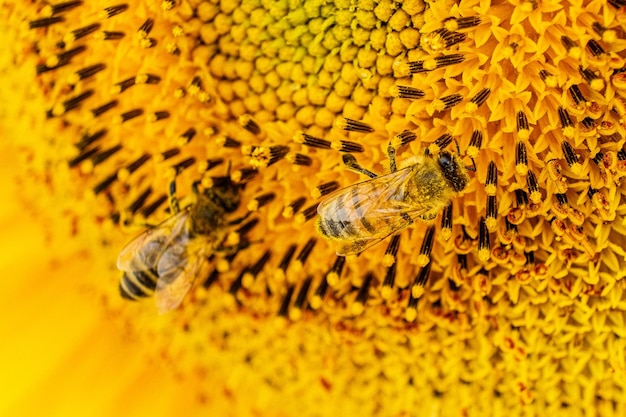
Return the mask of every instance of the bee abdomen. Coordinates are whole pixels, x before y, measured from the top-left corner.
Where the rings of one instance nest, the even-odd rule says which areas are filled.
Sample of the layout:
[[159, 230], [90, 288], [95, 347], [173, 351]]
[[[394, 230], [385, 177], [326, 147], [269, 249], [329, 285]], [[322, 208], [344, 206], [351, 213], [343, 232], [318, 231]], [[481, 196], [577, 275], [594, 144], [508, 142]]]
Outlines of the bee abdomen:
[[120, 282], [119, 289], [122, 297], [129, 300], [136, 300], [140, 298], [146, 297], [153, 293], [156, 287], [157, 275], [155, 270], [146, 270], [142, 271], [125, 272]]

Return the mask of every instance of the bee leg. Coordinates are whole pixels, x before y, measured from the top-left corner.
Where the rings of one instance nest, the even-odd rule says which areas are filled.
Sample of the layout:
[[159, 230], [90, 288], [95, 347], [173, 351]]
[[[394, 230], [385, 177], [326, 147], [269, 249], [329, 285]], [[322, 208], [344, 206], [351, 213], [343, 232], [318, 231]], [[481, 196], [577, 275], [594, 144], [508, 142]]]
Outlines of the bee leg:
[[476, 172], [477, 170], [476, 164], [474, 159], [470, 157], [473, 166], [465, 166], [466, 170], [473, 172]]
[[390, 166], [390, 172], [392, 173], [397, 171], [396, 160], [396, 149], [392, 146], [391, 141], [388, 145], [387, 150]]
[[378, 175], [360, 166], [356, 160], [356, 158], [350, 154], [344, 154], [342, 158], [344, 163], [349, 169], [367, 176], [371, 178], [377, 178]]
[[173, 214], [176, 214], [180, 212], [180, 208], [179, 201], [176, 195], [176, 185], [175, 178], [170, 182], [169, 191], [169, 203]]

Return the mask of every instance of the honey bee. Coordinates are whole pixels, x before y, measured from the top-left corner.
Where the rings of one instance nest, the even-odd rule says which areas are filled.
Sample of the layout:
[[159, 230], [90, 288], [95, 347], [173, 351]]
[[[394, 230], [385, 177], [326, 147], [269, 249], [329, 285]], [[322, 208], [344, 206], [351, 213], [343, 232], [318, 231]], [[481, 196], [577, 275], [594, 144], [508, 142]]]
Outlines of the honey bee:
[[200, 191], [197, 182], [192, 183], [192, 190], [196, 198], [196, 202], [181, 210], [175, 194], [176, 190], [175, 181], [170, 184], [170, 205], [174, 214], [157, 226], [147, 229], [124, 247], [117, 260], [117, 268], [124, 272], [119, 285], [121, 296], [132, 301], [147, 296], [154, 292], [158, 309], [162, 314], [178, 307], [191, 288], [203, 265], [209, 257], [217, 253], [233, 253], [239, 247], [225, 246], [225, 241], [229, 230], [227, 226], [241, 222], [245, 217], [228, 222], [226, 216], [238, 209], [240, 186], [232, 184], [228, 175], [224, 184]]
[[[359, 166], [353, 156], [349, 154], [344, 155], [343, 160], [347, 167], [371, 177], [372, 179], [360, 182], [336, 192], [320, 203], [317, 209], [316, 229], [321, 235], [335, 244], [337, 254], [342, 256], [358, 254], [393, 234], [397, 233], [409, 226], [417, 219], [432, 220], [450, 203], [451, 199], [464, 190], [471, 179], [467, 171], [475, 171], [475, 167], [467, 167], [463, 165], [457, 148], [457, 154], [444, 151], [432, 155], [427, 149], [424, 155], [416, 157], [413, 163], [400, 170], [396, 170], [395, 150], [390, 144], [388, 148], [391, 173], [380, 176]], [[448, 134], [445, 139], [442, 148], [452, 139]]]

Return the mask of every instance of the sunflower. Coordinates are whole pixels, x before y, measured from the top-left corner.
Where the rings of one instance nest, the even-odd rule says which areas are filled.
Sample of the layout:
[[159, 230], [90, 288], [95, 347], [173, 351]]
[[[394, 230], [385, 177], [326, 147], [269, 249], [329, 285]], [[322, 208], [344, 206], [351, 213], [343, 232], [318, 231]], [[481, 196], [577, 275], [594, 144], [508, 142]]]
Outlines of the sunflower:
[[[152, 412], [141, 404], [162, 391], [185, 392], [180, 408], [236, 415], [423, 415], [624, 415], [626, 378], [624, 310], [625, 247], [621, 181], [626, 171], [624, 117], [626, 109], [624, 6], [621, 1], [309, 1], [159, 1], [94, 4], [82, 1], [24, 2], [0, 1], [5, 22], [2, 90], [13, 92], [2, 105], [3, 132], [16, 156], [20, 201], [41, 222], [55, 267], [28, 279], [39, 292], [58, 302], [77, 289], [80, 296], [62, 305], [89, 312], [76, 331], [117, 333], [120, 343], [106, 343], [111, 352], [135, 352], [114, 363], [126, 376], [118, 380], [107, 371], [107, 387], [137, 391], [137, 405], [115, 413]], [[459, 153], [470, 179], [444, 209], [381, 235], [366, 236], [379, 244], [357, 246], [358, 256], [339, 256], [337, 242], [323, 238], [314, 226], [319, 203], [333, 200], [335, 191], [350, 186], [358, 202], [358, 184], [368, 175], [388, 189], [393, 154], [402, 168], [424, 154], [435, 157], [442, 152]], [[209, 216], [221, 225], [202, 241], [193, 236], [172, 240], [187, 264], [198, 266], [184, 278], [195, 285], [168, 314], [158, 315], [152, 303], [127, 301], [160, 295], [163, 283], [156, 275], [128, 271], [122, 282], [114, 263], [124, 243], [139, 235], [182, 233], [170, 223], [219, 189], [236, 190]], [[77, 378], [100, 369], [77, 359]], [[365, 225], [369, 219], [355, 208], [350, 221]], [[153, 375], [168, 382], [136, 385]], [[79, 344], [86, 351], [99, 338]], [[178, 407], [162, 398], [163, 407]]]

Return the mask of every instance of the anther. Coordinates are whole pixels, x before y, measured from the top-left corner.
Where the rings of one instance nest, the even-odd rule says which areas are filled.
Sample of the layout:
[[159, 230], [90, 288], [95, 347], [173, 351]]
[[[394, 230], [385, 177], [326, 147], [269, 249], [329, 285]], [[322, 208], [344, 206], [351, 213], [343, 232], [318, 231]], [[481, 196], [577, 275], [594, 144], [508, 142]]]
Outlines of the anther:
[[476, 16], [470, 16], [466, 17], [458, 18], [451, 17], [444, 20], [443, 23], [446, 30], [453, 31], [467, 29], [480, 25], [481, 21], [480, 17]]
[[310, 300], [309, 299], [309, 304], [312, 309], [319, 309], [321, 306], [326, 293], [329, 287], [329, 285], [326, 279], [321, 279], [319, 284]]
[[351, 131], [365, 133], [373, 132], [374, 131], [373, 127], [368, 124], [364, 122], [344, 117], [339, 117], [341, 118], [336, 119], [334, 125], [336, 128], [347, 131]]
[[485, 264], [489, 259], [491, 250], [489, 232], [485, 222], [485, 219], [481, 217], [480, 219], [479, 228], [478, 259]]
[[497, 189], [497, 169], [494, 161], [490, 161], [488, 168], [487, 176], [485, 184], [485, 191], [488, 196], [495, 196]]
[[465, 60], [465, 56], [462, 54], [449, 54], [438, 56], [431, 60], [421, 61], [423, 60], [409, 62], [407, 63], [409, 68], [410, 73], [413, 74], [430, 71], [452, 65], [461, 63]]
[[565, 108], [559, 106], [558, 111], [561, 127], [563, 130], [563, 135], [568, 138], [572, 138], [575, 133], [575, 129], [574, 129], [572, 120], [569, 114]]
[[105, 8], [102, 12], [99, 13], [99, 17], [103, 19], [107, 19], [115, 16], [127, 10], [129, 6], [127, 5], [129, 4], [121, 4], [119, 5], [113, 6]]
[[94, 94], [94, 90], [88, 90], [84, 92], [64, 101], [60, 106], [58, 105], [54, 106], [47, 114], [48, 117], [57, 117], [62, 115], [72, 110], [77, 108], [81, 103]]
[[219, 137], [216, 140], [216, 144], [223, 147], [228, 148], [239, 148], [242, 146], [241, 142], [237, 140], [227, 136], [224, 135]]
[[99, 29], [100, 29], [101, 25], [100, 23], [96, 23], [88, 25], [82, 28], [76, 29], [70, 32], [64, 36], [63, 40], [68, 44], [84, 37], [88, 35], [93, 33]]
[[411, 297], [418, 299], [423, 295], [424, 291], [424, 287], [426, 286], [430, 273], [431, 263], [429, 263], [422, 267], [416, 276], [413, 283], [411, 287]]
[[474, 130], [471, 137], [469, 145], [465, 153], [471, 158], [477, 158], [479, 153], [480, 148], [482, 144], [482, 133], [478, 130]]
[[83, 150], [100, 139], [106, 135], [107, 131], [106, 129], [101, 129], [92, 134], [84, 134], [81, 138], [75, 145], [76, 149]]
[[148, 18], [138, 29], [136, 34], [138, 38], [145, 38], [149, 35], [153, 28], [154, 24], [154, 19]]
[[291, 320], [296, 320], [300, 318], [300, 312], [305, 306], [307, 299], [308, 292], [312, 281], [312, 276], [308, 276], [303, 282], [294, 303], [294, 308], [289, 312], [289, 316]]
[[326, 273], [325, 278], [328, 283], [330, 287], [335, 287], [338, 285], [343, 269], [345, 265], [345, 256], [337, 256], [330, 270]]
[[417, 138], [417, 133], [416, 135], [413, 131], [406, 130], [394, 136], [391, 141], [391, 145], [396, 149], [398, 149], [403, 146], [413, 141]]
[[327, 183], [316, 186], [311, 192], [311, 198], [315, 199], [319, 198], [339, 189], [340, 185], [337, 181], [332, 181]]
[[570, 168], [572, 168], [576, 165], [579, 165], [578, 157], [575, 152], [571, 145], [567, 141], [563, 141], [561, 144], [562, 150], [567, 163]]
[[68, 165], [71, 169], [72, 168], [76, 166], [95, 155], [100, 149], [99, 147], [95, 147], [93, 148], [88, 150], [80, 153], [79, 155], [68, 161]]
[[320, 138], [318, 138], [302, 132], [297, 132], [294, 136], [293, 140], [298, 143], [300, 143], [313, 148], [330, 149], [331, 147], [331, 142]]
[[548, 87], [556, 87], [558, 83], [557, 79], [554, 75], [543, 69], [539, 71], [539, 75], [540, 77]]
[[488, 195], [487, 198], [486, 216], [485, 223], [489, 231], [493, 232], [496, 228], [497, 224], [497, 213], [498, 215], [497, 206], [497, 201], [495, 195]]
[[274, 277], [279, 281], [284, 281], [286, 273], [286, 271], [290, 264], [297, 247], [297, 245], [293, 244], [288, 247], [288, 248], [280, 262], [278, 268], [274, 273]]
[[390, 88], [390, 95], [395, 98], [402, 98], [414, 100], [424, 97], [425, 93], [421, 90], [410, 86], [395, 85]]
[[444, 240], [449, 240], [452, 235], [452, 202], [443, 209], [441, 221], [441, 234]]
[[442, 97], [438, 99], [433, 100], [432, 106], [435, 111], [444, 111], [449, 109], [461, 103], [463, 99], [462, 95], [458, 94], [453, 94], [448, 96]]
[[470, 103], [474, 104], [476, 109], [478, 108], [486, 101], [490, 94], [490, 89], [488, 88], [484, 88], [478, 92], [475, 96], [470, 99]]
[[589, 51], [595, 57], [597, 57], [606, 53], [605, 51], [598, 42], [592, 39], [587, 42], [586, 46]]
[[122, 39], [125, 35], [125, 33], [120, 31], [103, 31], [102, 34], [102, 39], [105, 40], [118, 40]]
[[154, 202], [147, 206], [141, 211], [141, 215], [145, 218], [147, 218], [153, 213], [162, 205], [167, 201], [167, 197], [164, 193], [163, 195], [159, 196]]
[[289, 305], [295, 289], [295, 285], [289, 285], [286, 293], [281, 303], [281, 306], [279, 310], [278, 315], [281, 317], [287, 317], [289, 309]]
[[596, 75], [592, 70], [588, 69], [583, 69], [582, 66], [579, 66], [579, 71], [582, 76], [591, 88], [596, 91], [601, 91], [604, 87], [604, 80]]
[[424, 239], [420, 248], [420, 251], [416, 262], [418, 266], [424, 266], [430, 262], [430, 258], [433, 246], [434, 235], [435, 227], [433, 226], [429, 226], [425, 234]]
[[530, 201], [536, 204], [540, 203], [542, 198], [541, 191], [540, 193], [537, 180], [535, 175], [532, 170], [528, 170], [527, 182], [529, 193]]
[[134, 109], [120, 114], [119, 117], [118, 122], [123, 123], [138, 117], [142, 115], [145, 111], [142, 109]]
[[340, 152], [355, 153], [359, 153], [364, 151], [363, 146], [357, 143], [349, 141], [342, 140], [332, 141], [331, 145], [332, 149], [334, 149]]
[[298, 269], [302, 269], [313, 249], [316, 243], [317, 242], [315, 238], [310, 238], [307, 242], [296, 257], [296, 263], [294, 266]]
[[175, 170], [176, 174], [180, 173], [191, 166], [197, 161], [194, 157], [191, 157], [171, 166]]
[[115, 172], [107, 177], [99, 183], [92, 189], [94, 194], [97, 195], [99, 194], [106, 189], [114, 182], [117, 180], [117, 172]]
[[143, 192], [128, 206], [127, 210], [134, 215], [145, 203], [147, 199], [151, 194], [152, 193], [152, 189], [151, 187], [147, 187], [145, 191]]
[[138, 74], [135, 78], [135, 83], [138, 84], [156, 84], [160, 83], [161, 79], [161, 77], [157, 75], [148, 73], [140, 73], [142, 74]]
[[133, 86], [136, 82], [136, 77], [133, 76], [120, 82], [114, 84], [112, 91], [113, 94], [119, 94], [123, 92], [127, 89]]
[[271, 256], [269, 250], [266, 250], [256, 263], [250, 267], [246, 269], [242, 277], [241, 283], [244, 288], [250, 288], [256, 278], [263, 269], [269, 260]]
[[286, 160], [295, 165], [306, 166], [311, 166], [313, 162], [312, 158], [307, 155], [302, 154], [298, 153], [291, 153], [286, 156]]
[[397, 268], [397, 264], [395, 263], [388, 267], [385, 276], [381, 290], [381, 297], [386, 300], [390, 299], [392, 294], [392, 290], [394, 286], [395, 282]]
[[516, 171], [521, 175], [526, 175], [528, 171], [528, 162], [526, 146], [522, 141], [518, 141], [516, 148]]
[[65, 18], [61, 16], [52, 16], [34, 20], [29, 22], [29, 28], [32, 29], [42, 28], [50, 26], [57, 23], [64, 22]]
[[263, 194], [254, 198], [248, 203], [247, 208], [250, 211], [256, 211], [274, 200], [276, 196], [273, 192], [268, 192], [270, 193]]
[[152, 122], [156, 122], [170, 117], [170, 115], [169, 111], [157, 111], [152, 113], [147, 117], [148, 121]]
[[240, 227], [235, 230], [235, 233], [239, 236], [244, 236], [248, 233], [259, 223], [259, 219], [258, 218], [254, 218], [250, 220], [241, 225]]
[[45, 6], [42, 10], [42, 14], [49, 16], [53, 16], [57, 14], [66, 12], [78, 6], [82, 5], [83, 1], [79, 0], [75, 0], [73, 1], [68, 1], [56, 4], [49, 4]]
[[578, 86], [578, 85], [573, 84], [568, 90], [572, 98], [577, 106], [581, 103], [585, 104], [587, 101], [583, 94]]
[[363, 310], [369, 296], [369, 288], [374, 276], [372, 272], [367, 272], [362, 284], [358, 292], [354, 303], [352, 306], [352, 313], [355, 315], [362, 314]]
[[302, 207], [305, 203], [306, 202], [306, 198], [304, 197], [300, 197], [285, 207], [282, 214], [284, 218], [290, 218], [294, 216]]
[[399, 247], [400, 235], [396, 233], [391, 239], [387, 247], [382, 259], [382, 265], [386, 267], [390, 267], [392, 265], [396, 262], [396, 257]]
[[100, 63], [95, 65], [89, 66], [77, 71], [71, 78], [69, 84], [75, 84], [80, 81], [84, 80], [93, 76], [106, 68], [105, 64]]
[[239, 124], [245, 129], [251, 133], [255, 135], [259, 135], [261, 133], [261, 129], [257, 122], [253, 119], [251, 115], [247, 114], [244, 114], [239, 117]]
[[118, 172], [118, 176], [120, 180], [125, 180], [133, 173], [147, 162], [151, 158], [149, 154], [144, 154], [134, 161], [123, 168]]
[[298, 224], [303, 224], [308, 221], [315, 217], [317, 214], [317, 208], [319, 204], [320, 203], [316, 203], [308, 207], [301, 212], [296, 214], [294, 219], [297, 225]]

